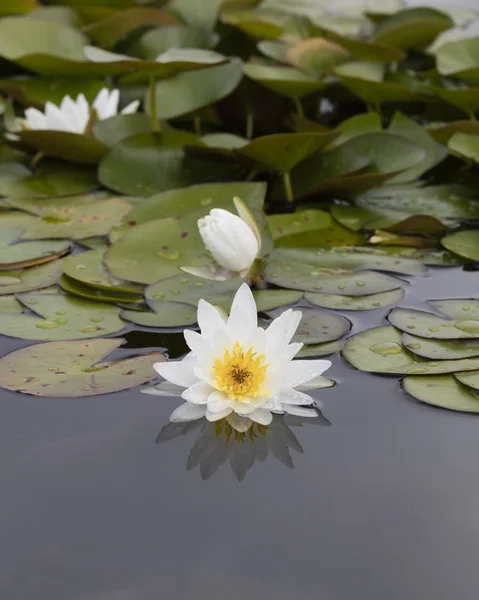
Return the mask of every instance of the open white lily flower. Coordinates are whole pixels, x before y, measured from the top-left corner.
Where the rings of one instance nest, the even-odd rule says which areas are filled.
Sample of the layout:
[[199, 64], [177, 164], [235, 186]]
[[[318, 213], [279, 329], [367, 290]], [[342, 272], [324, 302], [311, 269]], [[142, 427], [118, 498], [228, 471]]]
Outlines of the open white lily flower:
[[[205, 416], [210, 422], [222, 419], [233, 413], [263, 425], [270, 425], [273, 413], [288, 413], [300, 416], [317, 416], [317, 411], [307, 407], [313, 405], [313, 399], [301, 391], [301, 386], [311, 389], [313, 379], [315, 388], [332, 386], [333, 382], [321, 377], [322, 373], [330, 367], [331, 362], [327, 360], [292, 360], [302, 347], [302, 343], [290, 343], [301, 319], [301, 312], [289, 309], [271, 323], [266, 331], [258, 326], [256, 305], [250, 287], [245, 283], [239, 289], [234, 298], [229, 318], [225, 317], [219, 310], [204, 300], [200, 300], [198, 307], [198, 322], [202, 333], [185, 330], [184, 335], [191, 352], [181, 361], [154, 364], [157, 372], [173, 385], [182, 388], [181, 397], [187, 402], [176, 409], [169, 418], [173, 421], [191, 421]], [[147, 393], [157, 393], [153, 387]]]
[[[64, 131], [79, 134], [84, 134], [94, 108], [100, 121], [117, 115], [120, 96], [119, 89], [110, 90], [104, 87], [96, 97], [90, 108], [84, 94], [79, 94], [74, 101], [69, 95], [65, 96], [59, 107], [51, 102], [46, 102], [44, 112], [34, 108], [26, 108], [25, 113], [25, 118], [17, 120], [21, 129]], [[136, 112], [139, 106], [139, 101], [134, 101], [122, 110], [120, 114], [130, 114]]]
[[260, 253], [261, 247], [261, 235], [258, 227], [248, 208], [240, 199], [235, 197], [233, 200], [239, 216], [220, 208], [213, 208], [208, 215], [198, 220], [198, 228], [204, 244], [219, 266], [215, 265], [208, 267], [180, 267], [184, 271], [208, 279], [225, 280], [237, 277], [246, 277]]

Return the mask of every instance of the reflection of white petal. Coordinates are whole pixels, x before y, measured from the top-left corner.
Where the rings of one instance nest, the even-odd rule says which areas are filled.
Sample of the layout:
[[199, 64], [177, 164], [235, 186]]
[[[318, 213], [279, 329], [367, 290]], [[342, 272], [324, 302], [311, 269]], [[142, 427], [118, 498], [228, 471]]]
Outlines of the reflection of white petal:
[[174, 362], [169, 362], [155, 363], [153, 366], [156, 371], [163, 377], [172, 383], [184, 387], [190, 387], [195, 384], [198, 380], [194, 373], [192, 366], [188, 362], [184, 363], [183, 361], [178, 361]]
[[241, 433], [243, 433], [249, 430], [253, 424], [253, 422], [250, 418], [240, 416], [235, 413], [230, 413], [232, 414], [227, 415], [226, 420], [230, 424], [232, 428]]
[[296, 405], [291, 405], [283, 403], [283, 407], [286, 412], [293, 415], [304, 417], [317, 417], [318, 413], [314, 409], [301, 407]]
[[155, 395], [165, 397], [180, 397], [185, 388], [170, 383], [169, 381], [164, 381], [159, 384], [140, 390], [143, 393], [151, 395]]
[[196, 405], [186, 402], [173, 411], [173, 412], [170, 416], [170, 421], [175, 422], [184, 422], [196, 420], [201, 418], [205, 416], [206, 412], [206, 407], [202, 405]]
[[183, 391], [182, 396], [183, 399], [194, 404], [207, 404], [209, 395], [212, 393], [213, 389], [210, 385], [201, 381]]
[[321, 375], [332, 365], [331, 361], [327, 360], [298, 360], [287, 365], [283, 372], [284, 377], [287, 382], [287, 384], [293, 387], [304, 384], [309, 381]]
[[248, 417], [252, 420], [262, 425], [266, 426], [270, 424], [273, 418], [272, 413], [268, 410], [259, 408], [249, 414]]

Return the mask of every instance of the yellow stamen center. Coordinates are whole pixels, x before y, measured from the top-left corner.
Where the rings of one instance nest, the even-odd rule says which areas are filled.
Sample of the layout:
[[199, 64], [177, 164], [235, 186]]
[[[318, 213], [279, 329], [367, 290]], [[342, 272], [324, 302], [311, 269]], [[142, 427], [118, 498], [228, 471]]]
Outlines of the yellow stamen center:
[[216, 358], [213, 367], [216, 387], [228, 395], [231, 399], [240, 400], [247, 398], [256, 397], [259, 395], [268, 395], [263, 386], [268, 366], [264, 364], [265, 354], [259, 355], [251, 348], [245, 352], [243, 347], [237, 341], [232, 350], [225, 348], [223, 359]]

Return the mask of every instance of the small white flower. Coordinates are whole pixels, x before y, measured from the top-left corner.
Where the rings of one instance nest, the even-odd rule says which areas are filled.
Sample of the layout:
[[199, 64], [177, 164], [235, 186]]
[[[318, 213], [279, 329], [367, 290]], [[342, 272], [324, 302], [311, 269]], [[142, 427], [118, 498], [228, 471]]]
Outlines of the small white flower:
[[[20, 129], [65, 131], [80, 134], [85, 132], [91, 116], [91, 110], [95, 109], [99, 120], [103, 120], [117, 115], [120, 94], [118, 89], [110, 90], [103, 88], [96, 97], [91, 108], [83, 94], [79, 94], [74, 101], [69, 95], [65, 96], [59, 106], [47, 101], [43, 112], [35, 108], [26, 108], [25, 113], [25, 118], [19, 120]], [[120, 114], [128, 114], [136, 112], [140, 101], [134, 101], [122, 110]]]
[[239, 216], [220, 208], [213, 208], [208, 215], [198, 220], [198, 228], [204, 244], [213, 257], [217, 264], [209, 267], [180, 267], [184, 271], [208, 279], [224, 280], [236, 277], [246, 277], [255, 261], [259, 256], [261, 248], [261, 237], [258, 226], [245, 204], [238, 197], [233, 200]]
[[[154, 364], [156, 371], [177, 388], [182, 388], [181, 397], [187, 401], [172, 413], [170, 419], [177, 422], [194, 420], [204, 416], [211, 421], [216, 421], [234, 413], [263, 425], [270, 425], [273, 413], [288, 413], [300, 416], [317, 416], [317, 412], [308, 406], [313, 405], [313, 399], [301, 391], [302, 385], [307, 389], [329, 387], [334, 383], [320, 376], [332, 363], [326, 360], [292, 360], [303, 345], [299, 343], [290, 343], [301, 319], [301, 311], [287, 310], [265, 330], [257, 326], [257, 308], [249, 285], [243, 284], [236, 293], [229, 318], [225, 318], [215, 307], [203, 300], [198, 304], [198, 323], [202, 333], [185, 330], [184, 335], [191, 352], [181, 361]], [[146, 392], [154, 394], [156, 390], [151, 388]]]

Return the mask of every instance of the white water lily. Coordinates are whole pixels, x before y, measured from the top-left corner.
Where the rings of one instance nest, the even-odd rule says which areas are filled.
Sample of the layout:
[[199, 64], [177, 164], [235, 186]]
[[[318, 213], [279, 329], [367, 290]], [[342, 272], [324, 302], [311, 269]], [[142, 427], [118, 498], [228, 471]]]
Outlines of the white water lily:
[[198, 220], [198, 228], [204, 244], [220, 268], [216, 264], [209, 267], [180, 267], [183, 271], [209, 279], [224, 280], [236, 277], [246, 277], [260, 253], [261, 247], [261, 235], [258, 227], [246, 205], [238, 198], [233, 199], [238, 215], [220, 208], [213, 208], [208, 215]]
[[[270, 425], [273, 413], [281, 414], [286, 413], [301, 416], [317, 416], [317, 411], [307, 407], [313, 405], [313, 399], [301, 390], [332, 386], [333, 382], [321, 377], [322, 373], [330, 367], [331, 362], [327, 360], [292, 360], [302, 347], [302, 343], [290, 343], [301, 319], [301, 312], [289, 309], [273, 321], [266, 330], [258, 327], [256, 306], [252, 292], [247, 284], [243, 284], [236, 293], [228, 319], [215, 307], [201, 299], [198, 305], [198, 323], [202, 333], [185, 330], [184, 335], [191, 352], [181, 361], [154, 364], [156, 371], [174, 386], [182, 388], [181, 396], [187, 402], [176, 409], [170, 417], [172, 421], [190, 421], [206, 416], [209, 421], [216, 421], [234, 413], [263, 425]], [[155, 393], [155, 389], [149, 389], [148, 393]]]
[[[43, 112], [35, 108], [26, 108], [25, 113], [25, 118], [19, 120], [20, 129], [64, 131], [79, 134], [85, 133], [93, 108], [96, 112], [98, 120], [103, 120], [117, 115], [120, 96], [119, 89], [110, 90], [104, 87], [98, 94], [93, 102], [91, 108], [83, 93], [79, 94], [75, 101], [68, 95], [64, 97], [59, 106], [47, 101]], [[139, 101], [134, 101], [124, 108], [120, 114], [130, 114], [136, 112], [139, 106]]]

